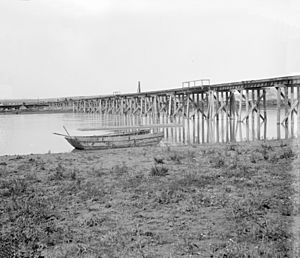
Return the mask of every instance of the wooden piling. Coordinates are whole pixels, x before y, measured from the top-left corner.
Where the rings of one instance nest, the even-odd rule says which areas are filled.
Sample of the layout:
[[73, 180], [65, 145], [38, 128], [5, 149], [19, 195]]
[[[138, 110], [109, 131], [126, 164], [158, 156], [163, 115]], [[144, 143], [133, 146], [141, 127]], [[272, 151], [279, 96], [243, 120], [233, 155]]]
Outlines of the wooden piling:
[[188, 92], [186, 95], [187, 102], [186, 107], [186, 111], [187, 127], [187, 144], [190, 144], [190, 95]]
[[219, 93], [217, 90], [216, 95], [216, 111], [215, 115], [216, 119], [216, 142], [219, 143], [219, 112], [220, 112], [222, 111], [219, 111], [220, 105], [219, 97]]
[[[195, 142], [196, 136], [195, 138], [196, 133], [196, 129], [195, 118], [195, 111], [192, 116], [192, 141], [193, 145]], [[195, 108], [195, 96], [196, 95], [192, 94], [192, 104], [194, 110]]]
[[266, 89], [263, 89], [263, 105], [264, 119], [263, 123], [264, 127], [264, 140], [268, 139], [267, 138], [267, 112], [266, 97]]
[[242, 101], [243, 91], [242, 90], [238, 91], [239, 93], [239, 103], [238, 118], [238, 122], [241, 123], [242, 121], [242, 117], [241, 119], [242, 113]]
[[200, 113], [199, 109], [200, 105], [200, 95], [201, 94], [197, 93], [197, 143], [200, 144]]
[[260, 89], [257, 89], [257, 100], [256, 104], [257, 108], [257, 139], [260, 140], [260, 129], [261, 125], [260, 120], [261, 119], [260, 114]]
[[226, 142], [229, 142], [229, 126], [230, 112], [229, 108], [230, 110], [230, 94], [229, 92], [225, 92], [226, 102], [226, 115], [225, 113], [226, 117]]
[[221, 95], [221, 105], [222, 107], [220, 111], [221, 119], [221, 139], [223, 143], [224, 141], [224, 95], [222, 90]]
[[280, 121], [281, 123], [280, 119], [281, 105], [281, 90], [280, 86], [275, 88], [277, 89], [277, 139], [280, 139], [281, 138], [280, 131]]
[[[284, 88], [284, 96], [285, 94], [284, 99], [285, 111], [285, 115], [287, 118], [288, 114], [288, 110], [289, 108], [288, 101], [288, 88], [286, 85]], [[288, 117], [284, 123], [285, 127], [285, 139], [289, 138], [288, 137], [289, 120]]]
[[294, 138], [294, 88], [295, 87], [291, 86], [290, 89], [291, 94], [290, 95], [291, 99], [290, 100], [291, 110], [290, 114], [291, 124], [291, 137]]
[[254, 142], [255, 138], [255, 107], [254, 109], [255, 103], [255, 94], [254, 90], [251, 90], [252, 95], [251, 106], [252, 106], [251, 108], [252, 112], [251, 110], [252, 115], [251, 113], [252, 131], [252, 139]]
[[[250, 90], [246, 89], [245, 96], [245, 104], [246, 114], [249, 114], [249, 91]], [[248, 142], [249, 140], [249, 116], [247, 116], [246, 119], [246, 138]]]
[[209, 92], [209, 105], [210, 115], [209, 117], [210, 121], [209, 126], [210, 124], [210, 134], [209, 132], [210, 138], [210, 142], [214, 142], [215, 140], [215, 132], [214, 128], [215, 122], [214, 124], [215, 114], [215, 103], [214, 92], [215, 91], [211, 90]]
[[205, 143], [205, 121], [204, 106], [204, 95], [205, 97], [204, 93], [201, 93], [201, 106], [202, 112], [201, 119], [202, 131], [201, 129], [202, 133], [202, 143]]

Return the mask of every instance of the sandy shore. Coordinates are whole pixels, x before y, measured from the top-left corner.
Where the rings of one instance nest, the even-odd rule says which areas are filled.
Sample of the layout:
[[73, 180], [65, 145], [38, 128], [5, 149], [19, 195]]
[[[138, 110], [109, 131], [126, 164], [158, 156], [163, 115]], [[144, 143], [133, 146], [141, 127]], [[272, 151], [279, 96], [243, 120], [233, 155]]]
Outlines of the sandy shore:
[[295, 213], [300, 213], [293, 208], [292, 166], [297, 159], [289, 142], [267, 142], [197, 146], [136, 148], [70, 153], [0, 157], [1, 235], [0, 255], [14, 252], [25, 257], [83, 257], [285, 257], [292, 257], [293, 247], [293, 236], [291, 227]]

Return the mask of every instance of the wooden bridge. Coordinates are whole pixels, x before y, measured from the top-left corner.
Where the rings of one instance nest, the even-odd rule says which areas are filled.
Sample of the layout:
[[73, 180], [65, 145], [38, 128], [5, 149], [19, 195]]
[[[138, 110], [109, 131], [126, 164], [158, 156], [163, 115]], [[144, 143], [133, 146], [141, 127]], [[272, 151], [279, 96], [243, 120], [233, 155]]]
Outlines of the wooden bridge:
[[293, 135], [295, 116], [297, 114], [300, 97], [300, 76], [283, 77], [235, 82], [210, 85], [208, 80], [189, 81], [183, 83], [181, 88], [170, 89], [166, 90], [134, 93], [122, 94], [117, 94], [89, 97], [83, 97], [79, 99], [72, 98], [68, 98], [61, 101], [49, 103], [53, 108], [72, 108], [74, 112], [95, 113], [117, 115], [125, 115], [163, 117], [170, 119], [178, 118], [187, 119], [187, 131], [189, 131], [189, 121], [198, 123], [197, 127], [204, 132], [204, 125], [207, 131], [217, 131], [210, 134], [210, 137], [218, 137], [220, 134], [219, 129], [230, 125], [230, 121], [244, 122], [249, 125], [249, 122], [256, 130], [257, 138], [260, 139], [260, 128], [267, 120], [267, 107], [277, 108], [277, 116], [278, 138], [280, 138], [280, 129], [279, 125], [283, 125], [286, 129], [290, 125]]

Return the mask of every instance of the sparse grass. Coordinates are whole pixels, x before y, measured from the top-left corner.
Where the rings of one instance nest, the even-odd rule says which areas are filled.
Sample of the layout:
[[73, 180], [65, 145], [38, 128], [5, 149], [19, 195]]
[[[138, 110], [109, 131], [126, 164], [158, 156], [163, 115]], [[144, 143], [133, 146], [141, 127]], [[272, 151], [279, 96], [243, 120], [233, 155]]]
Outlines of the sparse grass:
[[111, 168], [110, 173], [114, 174], [116, 176], [121, 176], [128, 173], [128, 168], [126, 164], [125, 163], [124, 161], [122, 164], [123, 165], [116, 165]]
[[14, 197], [14, 198], [25, 193], [28, 187], [28, 183], [23, 179], [17, 178], [16, 179], [2, 180], [0, 182], [1, 195], [7, 197]]
[[293, 191], [291, 187], [292, 180], [289, 172], [295, 155], [288, 144], [278, 143], [232, 144], [219, 146], [181, 147], [146, 149], [132, 149], [124, 154], [124, 150], [113, 150], [105, 152], [77, 153], [59, 155], [0, 157], [0, 207], [1, 243], [9, 243], [20, 257], [111, 257], [291, 257], [291, 217], [294, 213], [291, 198]]
[[168, 175], [168, 168], [167, 168], [163, 166], [158, 166], [156, 165], [152, 167], [149, 174], [151, 176], [164, 176]]
[[183, 159], [184, 159], [184, 156], [177, 152], [178, 151], [174, 151], [169, 154], [169, 159], [174, 162], [176, 163], [174, 164], [181, 164]]

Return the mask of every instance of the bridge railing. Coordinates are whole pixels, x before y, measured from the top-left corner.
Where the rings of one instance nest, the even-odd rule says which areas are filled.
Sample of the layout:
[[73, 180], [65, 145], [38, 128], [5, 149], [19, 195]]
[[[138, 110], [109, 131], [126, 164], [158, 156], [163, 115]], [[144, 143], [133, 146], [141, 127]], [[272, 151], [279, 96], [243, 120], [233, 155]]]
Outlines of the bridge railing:
[[204, 86], [209, 86], [210, 84], [210, 79], [198, 79], [200, 80], [196, 80], [186, 81], [182, 82], [182, 88], [189, 87], [187, 88], [191, 87]]

